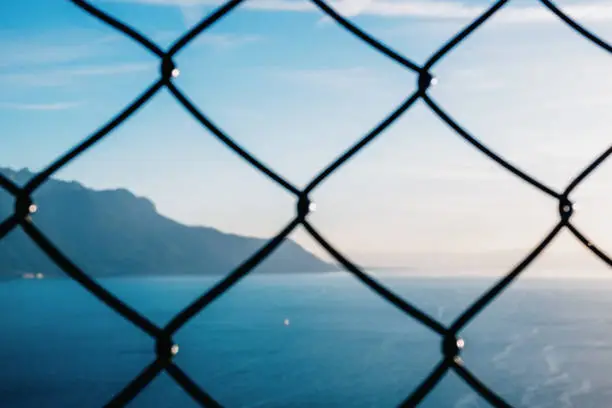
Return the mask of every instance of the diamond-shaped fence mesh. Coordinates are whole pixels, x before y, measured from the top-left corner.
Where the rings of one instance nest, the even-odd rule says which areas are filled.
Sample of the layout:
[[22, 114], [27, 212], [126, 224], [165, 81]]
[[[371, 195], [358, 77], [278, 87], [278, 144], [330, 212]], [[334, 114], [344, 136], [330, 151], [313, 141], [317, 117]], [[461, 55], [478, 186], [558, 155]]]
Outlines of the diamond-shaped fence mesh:
[[[180, 74], [172, 59], [192, 41], [247, 0], [231, 0], [218, 8], [177, 40], [165, 51], [131, 27], [82, 0], [70, 0], [92, 17], [99, 19], [159, 57], [160, 78], [123, 110], [98, 130], [36, 175], [22, 188], [0, 174], [0, 186], [15, 198], [14, 213], [0, 224], [0, 239], [19, 226], [63, 271], [106, 305], [152, 337], [156, 343], [156, 358], [104, 407], [118, 407], [128, 405], [163, 369], [202, 407], [221, 407], [215, 399], [193, 381], [172, 359], [179, 350], [172, 336], [205, 308], [235, 285], [276, 249], [299, 224], [343, 267], [380, 296], [439, 335], [441, 342], [441, 359], [431, 372], [399, 406], [415, 407], [430, 393], [448, 370], [453, 370], [475, 391], [495, 407], [511, 406], [473, 374], [459, 356], [464, 344], [458, 333], [516, 279], [563, 229], [567, 229], [590, 251], [611, 267], [612, 259], [585, 236], [572, 222], [573, 204], [570, 198], [571, 192], [612, 154], [612, 146], [597, 157], [560, 192], [531, 176], [491, 150], [457, 123], [427, 92], [436, 80], [429, 71], [445, 56], [507, 4], [509, 0], [498, 1], [441, 47], [421, 66], [391, 49], [339, 14], [323, 0], [309, 0], [322, 12], [366, 44], [419, 76], [414, 92], [381, 122], [311, 180], [304, 189], [299, 189], [257, 159], [216, 126], [172, 81]], [[285, 228], [242, 264], [180, 312], [164, 328], [155, 324], [101, 286], [60, 251], [35, 224], [30, 216], [38, 210], [31, 198], [32, 194], [58, 170], [104, 138], [156, 95], [165, 86], [177, 101], [221, 142], [282, 188], [296, 196], [296, 216]], [[467, 142], [508, 171], [545, 194], [558, 200], [559, 221], [540, 243], [520, 263], [477, 299], [449, 326], [444, 325], [379, 283], [332, 246], [306, 218], [313, 207], [308, 195], [320, 184], [377, 137], [418, 101], [422, 100], [437, 116]], [[612, 54], [612, 47], [572, 19], [549, 0], [541, 0], [542, 5], [580, 35]]]

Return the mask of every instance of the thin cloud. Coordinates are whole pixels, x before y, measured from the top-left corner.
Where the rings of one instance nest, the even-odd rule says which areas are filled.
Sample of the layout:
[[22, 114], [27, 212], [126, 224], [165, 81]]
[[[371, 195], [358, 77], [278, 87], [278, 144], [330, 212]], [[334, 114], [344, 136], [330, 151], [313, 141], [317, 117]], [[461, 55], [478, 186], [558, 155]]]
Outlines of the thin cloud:
[[193, 41], [193, 45], [205, 45], [220, 48], [231, 48], [253, 43], [262, 41], [264, 37], [260, 35], [250, 34], [218, 34], [206, 33], [199, 36]]
[[57, 68], [42, 70], [38, 72], [18, 73], [10, 73], [0, 75], [0, 82], [35, 87], [55, 87], [68, 85], [74, 82], [75, 78], [82, 77], [102, 76], [125, 75], [135, 73], [139, 73], [155, 69], [156, 65], [153, 63], [126, 63], [124, 64], [78, 66], [61, 69]]
[[58, 111], [72, 109], [82, 105], [82, 102], [60, 102], [40, 104], [30, 103], [0, 102], [0, 109], [7, 110], [32, 111]]
[[[518, 23], [542, 23], [546, 22], [559, 21], [557, 17], [545, 7], [541, 6], [531, 6], [529, 7], [520, 7], [508, 8], [501, 13], [497, 19], [499, 22]], [[569, 5], [560, 8], [563, 12], [572, 18], [580, 22], [603, 22], [612, 21], [612, 4], [596, 3], [584, 3]]]
[[[486, 9], [487, 5], [469, 5], [464, 2], [452, 1], [416, 1], [394, 0], [335, 0], [328, 3], [340, 13], [347, 16], [370, 15], [385, 17], [407, 17], [448, 20], [471, 18], [478, 16]], [[511, 23], [548, 22], [557, 20], [556, 16], [543, 6], [520, 6], [518, 7], [508, 7], [500, 12], [495, 21]], [[582, 2], [569, 5], [562, 8], [567, 14], [581, 21], [591, 21], [600, 22], [612, 20], [612, 4], [596, 2]], [[187, 20], [193, 22], [194, 10], [200, 10], [206, 6], [217, 6], [224, 3], [218, 0], [104, 0], [108, 2], [118, 2], [149, 5], [154, 6], [172, 6], [181, 8]], [[240, 5], [246, 9], [266, 11], [291, 11], [310, 12], [318, 10], [311, 2], [304, 0], [251, 0]]]
[[[192, 40], [189, 46], [190, 48], [199, 45], [204, 45], [223, 49], [236, 47], [262, 41], [265, 37], [261, 35], [255, 34], [218, 33], [212, 33], [206, 32]], [[166, 30], [161, 30], [154, 32], [151, 38], [158, 44], [161, 46], [172, 44], [184, 34], [184, 31]]]
[[104, 65], [76, 67], [61, 71], [66, 73], [71, 76], [75, 75], [80, 76], [100, 76], [117, 75], [147, 71], [153, 69], [157, 66], [155, 63], [123, 63], [125, 64]]
[[24, 40], [4, 39], [0, 42], [0, 47], [3, 51], [3, 57], [0, 63], [1, 68], [43, 65], [72, 62], [99, 55], [100, 51], [100, 47], [105, 46], [121, 38], [117, 35], [106, 36], [70, 44], [49, 44], [45, 39], [40, 36], [33, 39]]
[[0, 67], [7, 67], [21, 65], [39, 65], [53, 63], [60, 63], [71, 62], [91, 55], [91, 47], [85, 44], [75, 45], [49, 45], [27, 44], [19, 44], [21, 45], [3, 46], [3, 62], [0, 62]]
[[[276, 11], [300, 11], [315, 10], [315, 6], [310, 2], [303, 0], [250, 0], [243, 3], [240, 7], [244, 7], [250, 9]], [[185, 11], [188, 15], [195, 7], [218, 6], [225, 3], [221, 0], [102, 0], [108, 3], [127, 3], [148, 5], [155, 6], [178, 7]], [[187, 9], [192, 8], [192, 10]]]
[[362, 86], [368, 83], [373, 84], [379, 83], [381, 78], [369, 69], [362, 67], [351, 67], [349, 68], [334, 68], [312, 69], [279, 70], [272, 73], [279, 78], [284, 80], [328, 88], [352, 88], [356, 86]]

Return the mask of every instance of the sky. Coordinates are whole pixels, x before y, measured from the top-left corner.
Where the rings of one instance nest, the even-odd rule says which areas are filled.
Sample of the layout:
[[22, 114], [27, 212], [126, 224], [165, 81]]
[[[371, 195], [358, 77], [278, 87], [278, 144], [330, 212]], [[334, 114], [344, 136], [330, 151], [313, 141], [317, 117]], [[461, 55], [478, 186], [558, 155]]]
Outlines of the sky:
[[[323, 168], [380, 122], [415, 90], [416, 76], [370, 48], [331, 21], [309, 3], [298, 0], [250, 0], [204, 33], [175, 57], [181, 75], [173, 81], [219, 128], [296, 186], [303, 187]], [[384, 133], [312, 192], [318, 210], [308, 218], [322, 234], [353, 261], [366, 265], [466, 267], [515, 264], [550, 231], [558, 219], [556, 201], [518, 179], [466, 143], [419, 101]], [[561, 191], [579, 171], [610, 145], [612, 95], [612, 56], [575, 33], [536, 1], [513, 1], [431, 69], [439, 82], [428, 93], [442, 108], [483, 143], [552, 188]], [[142, 47], [66, 1], [26, 0], [0, 3], [0, 124], [0, 165], [40, 171], [69, 148], [97, 130], [158, 78], [158, 60]], [[190, 225], [203, 225], [250, 236], [269, 237], [281, 230], [295, 214], [295, 199], [223, 146], [164, 90], [104, 140], [55, 174], [58, 178], [78, 181], [93, 189], [126, 188], [153, 201], [161, 214]], [[419, 65], [491, 3], [483, 1], [338, 0], [329, 4], [370, 33]], [[130, 25], [165, 48], [221, 3], [216, 0], [99, 0], [90, 2]], [[611, 254], [612, 163], [606, 163], [572, 194], [578, 208], [572, 220], [590, 239]], [[562, 9], [604, 39], [612, 40], [612, 2], [586, 0], [557, 2]], [[583, 270], [603, 267], [564, 231], [541, 261]], [[324, 252], [301, 230], [290, 236], [318, 255]]]

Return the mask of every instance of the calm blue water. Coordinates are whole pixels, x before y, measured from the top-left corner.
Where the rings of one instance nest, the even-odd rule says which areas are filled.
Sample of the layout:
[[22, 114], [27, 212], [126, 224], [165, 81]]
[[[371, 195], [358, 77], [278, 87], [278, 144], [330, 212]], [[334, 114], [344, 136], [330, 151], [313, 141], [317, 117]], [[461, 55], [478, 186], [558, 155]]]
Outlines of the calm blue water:
[[[438, 337], [383, 301], [349, 276], [342, 275], [250, 276], [182, 329], [175, 338], [181, 349], [175, 361], [225, 407], [393, 407], [403, 400], [440, 358]], [[612, 306], [612, 281], [524, 280], [515, 285], [462, 332], [467, 345], [463, 357], [468, 367], [511, 403], [519, 407], [612, 407]], [[13, 281], [0, 284], [1, 331], [0, 338], [0, 407], [100, 407], [154, 359], [153, 342], [70, 280]], [[145, 280], [111, 279], [101, 282], [160, 325], [212, 283], [212, 279], [162, 278]], [[386, 284], [444, 322], [449, 322], [477, 295], [494, 281], [483, 279], [435, 279], [382, 277]], [[133, 401], [130, 407], [191, 407], [197, 405], [164, 373]], [[423, 407], [483, 407], [488, 406], [453, 374], [449, 374], [424, 402]]]

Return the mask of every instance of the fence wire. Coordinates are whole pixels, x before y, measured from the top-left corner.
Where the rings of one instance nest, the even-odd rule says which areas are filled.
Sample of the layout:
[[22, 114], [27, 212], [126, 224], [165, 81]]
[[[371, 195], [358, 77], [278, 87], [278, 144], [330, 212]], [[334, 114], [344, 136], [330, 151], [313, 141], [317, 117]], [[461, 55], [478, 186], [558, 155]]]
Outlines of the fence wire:
[[[507, 402], [472, 373], [460, 357], [464, 343], [458, 333], [515, 280], [565, 227], [589, 250], [612, 268], [612, 258], [592, 242], [572, 224], [573, 205], [569, 195], [612, 154], [612, 146], [602, 153], [573, 179], [561, 193], [517, 167], [482, 143], [454, 120], [427, 92], [435, 82], [431, 69], [511, 0], [498, 1], [443, 45], [421, 66], [393, 50], [343, 17], [323, 0], [309, 0], [322, 12], [366, 44], [418, 76], [416, 90], [400, 105], [374, 128], [317, 175], [302, 191], [261, 162], [226, 134], [192, 103], [173, 81], [180, 73], [173, 61], [174, 57], [192, 41], [247, 0], [232, 0], [219, 7], [177, 40], [166, 51], [128, 25], [118, 20], [83, 0], [69, 0], [75, 5], [141, 45], [160, 59], [160, 78], [124, 109], [82, 142], [60, 157], [21, 188], [0, 173], [0, 186], [15, 198], [14, 213], [0, 224], [0, 239], [18, 226], [69, 276], [109, 307], [155, 339], [156, 359], [109, 401], [104, 407], [123, 407], [132, 400], [164, 370], [202, 407], [221, 407], [220, 403], [194, 382], [173, 360], [179, 349], [173, 340], [173, 335], [205, 308], [235, 285], [276, 249], [298, 225], [303, 225], [310, 235], [340, 264], [369, 288], [407, 314], [438, 334], [441, 341], [441, 359], [431, 372], [399, 406], [416, 408], [449, 370], [453, 370], [475, 391], [494, 407], [512, 407]], [[34, 223], [30, 215], [38, 210], [31, 198], [32, 194], [58, 170], [92, 147], [124, 122], [164, 87], [169, 90], [176, 100], [221, 142], [282, 188], [294, 195], [297, 203], [296, 216], [284, 229], [232, 272], [179, 313], [165, 327], [160, 327], [105, 289], [61, 252]], [[422, 100], [435, 114], [469, 144], [523, 181], [558, 201], [559, 221], [537, 246], [505, 276], [476, 300], [448, 327], [441, 323], [379, 283], [331, 245], [306, 218], [313, 207], [308, 195], [323, 181], [380, 135], [418, 100]], [[543, 6], [583, 37], [611, 54], [612, 46], [580, 25], [549, 0], [540, 0]]]

